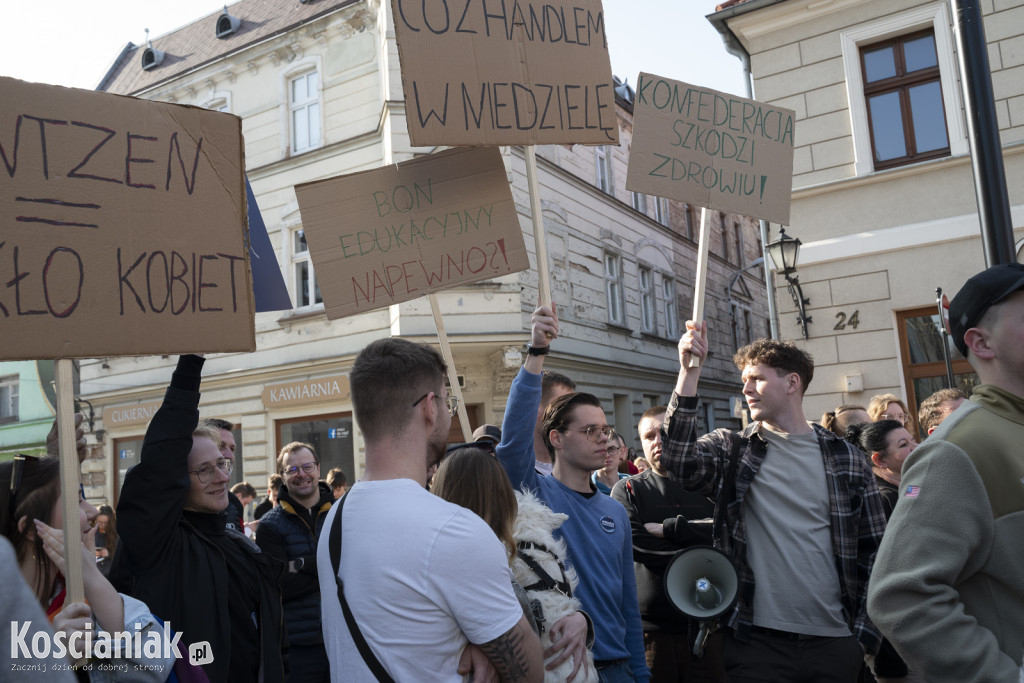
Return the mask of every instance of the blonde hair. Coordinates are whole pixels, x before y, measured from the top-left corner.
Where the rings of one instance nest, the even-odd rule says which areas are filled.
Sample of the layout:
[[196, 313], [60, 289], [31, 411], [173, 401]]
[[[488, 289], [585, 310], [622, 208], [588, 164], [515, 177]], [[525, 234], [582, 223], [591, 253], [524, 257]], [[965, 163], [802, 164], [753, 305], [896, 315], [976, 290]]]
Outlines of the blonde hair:
[[871, 396], [871, 400], [867, 404], [867, 417], [871, 418], [871, 422], [877, 422], [882, 419], [890, 403], [897, 403], [903, 411], [908, 419], [913, 419], [910, 415], [910, 411], [906, 410], [906, 405], [900, 397], [893, 393], [881, 393], [876, 396]]
[[205, 424], [201, 424], [196, 427], [192, 434], [193, 437], [208, 438], [214, 443], [219, 450], [223, 444], [219, 429]]
[[492, 455], [477, 447], [468, 446], [454, 450], [442, 460], [431, 483], [431, 492], [447, 501], [468, 509], [475, 513], [487, 523], [505, 547], [510, 565], [516, 554], [513, 527], [518, 508], [512, 485], [504, 469]]

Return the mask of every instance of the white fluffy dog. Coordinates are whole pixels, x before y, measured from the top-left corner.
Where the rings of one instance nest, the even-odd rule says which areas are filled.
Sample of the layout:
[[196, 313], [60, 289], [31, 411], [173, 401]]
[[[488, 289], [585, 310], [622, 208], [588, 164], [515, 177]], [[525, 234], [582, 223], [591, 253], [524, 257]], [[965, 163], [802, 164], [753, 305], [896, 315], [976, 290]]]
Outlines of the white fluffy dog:
[[[569, 516], [554, 512], [530, 491], [516, 492], [518, 507], [513, 533], [518, 549], [517, 556], [512, 565], [514, 577], [526, 591], [540, 629], [542, 645], [545, 650], [552, 645], [550, 629], [559, 619], [580, 609], [580, 601], [572, 595], [579, 580], [574, 570], [566, 564], [566, 547], [564, 541], [554, 538], [553, 533]], [[552, 671], [545, 671], [546, 683], [564, 682], [573, 669], [574, 663], [571, 657]], [[598, 679], [591, 651], [587, 649], [586, 675], [582, 666], [573, 683], [596, 683]]]

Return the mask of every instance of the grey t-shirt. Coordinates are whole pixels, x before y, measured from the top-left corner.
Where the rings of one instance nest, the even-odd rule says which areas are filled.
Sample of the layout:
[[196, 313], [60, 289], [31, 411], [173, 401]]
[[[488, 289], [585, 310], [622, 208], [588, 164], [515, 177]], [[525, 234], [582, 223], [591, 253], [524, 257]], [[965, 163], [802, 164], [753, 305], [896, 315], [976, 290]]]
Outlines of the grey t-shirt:
[[829, 499], [823, 460], [817, 438], [813, 431], [805, 434], [785, 434], [773, 432], [762, 424], [759, 431], [768, 444], [766, 457], [745, 498], [749, 564], [753, 571], [756, 583], [753, 605], [753, 622], [756, 626], [816, 636], [840, 637], [852, 635], [843, 617], [839, 582], [831, 540]]

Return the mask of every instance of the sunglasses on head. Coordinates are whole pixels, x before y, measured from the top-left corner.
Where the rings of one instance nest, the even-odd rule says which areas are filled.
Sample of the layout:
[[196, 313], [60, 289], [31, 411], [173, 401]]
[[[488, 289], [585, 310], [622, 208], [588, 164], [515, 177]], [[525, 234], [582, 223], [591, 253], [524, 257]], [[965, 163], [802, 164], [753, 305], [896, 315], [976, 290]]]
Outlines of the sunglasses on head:
[[454, 451], [461, 448], [471, 447], [478, 448], [492, 455], [495, 453], [495, 448], [496, 444], [489, 440], [488, 440], [451, 444], [446, 447], [446, 454], [449, 454]]

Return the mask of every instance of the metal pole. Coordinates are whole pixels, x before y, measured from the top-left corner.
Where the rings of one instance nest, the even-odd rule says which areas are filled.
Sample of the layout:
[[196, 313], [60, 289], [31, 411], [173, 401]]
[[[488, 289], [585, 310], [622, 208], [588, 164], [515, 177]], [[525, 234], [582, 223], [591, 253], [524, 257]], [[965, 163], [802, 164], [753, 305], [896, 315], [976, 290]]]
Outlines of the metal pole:
[[[762, 219], [759, 222], [759, 228], [762, 250], [761, 256], [764, 260], [764, 271], [768, 310], [769, 328], [771, 339], [780, 339], [779, 322], [775, 299], [776, 293], [772, 270], [768, 267], [771, 262], [768, 258], [766, 247], [768, 243], [769, 229], [768, 222]], [[723, 36], [723, 41], [726, 51], [740, 59], [743, 69], [747, 99], [754, 99], [752, 80], [752, 73], [749, 53], [728, 29], [723, 31], [724, 23], [720, 26], [716, 25]]]
[[959, 64], [965, 100], [965, 108], [986, 267], [1016, 262], [1013, 246], [1013, 230], [998, 125], [994, 107], [994, 100], [985, 33], [979, 0], [952, 0], [957, 26], [956, 35]]
[[[762, 250], [761, 257], [764, 263], [764, 271], [768, 309], [768, 313], [770, 336], [774, 341], [780, 338], [778, 313], [776, 307], [774, 278], [772, 269], [770, 267], [771, 261], [768, 257], [766, 249], [769, 239], [769, 224], [765, 219], [759, 219], [759, 230]], [[743, 66], [748, 99], [754, 99], [749, 55], [744, 54], [741, 60]]]
[[942, 287], [936, 289], [937, 306], [939, 319], [938, 325], [941, 336], [944, 361], [946, 370], [947, 388], [951, 389], [955, 387], [955, 381], [949, 345], [949, 335], [946, 330], [944, 322], [944, 318], [948, 317], [948, 313], [945, 309], [942, 293]]

